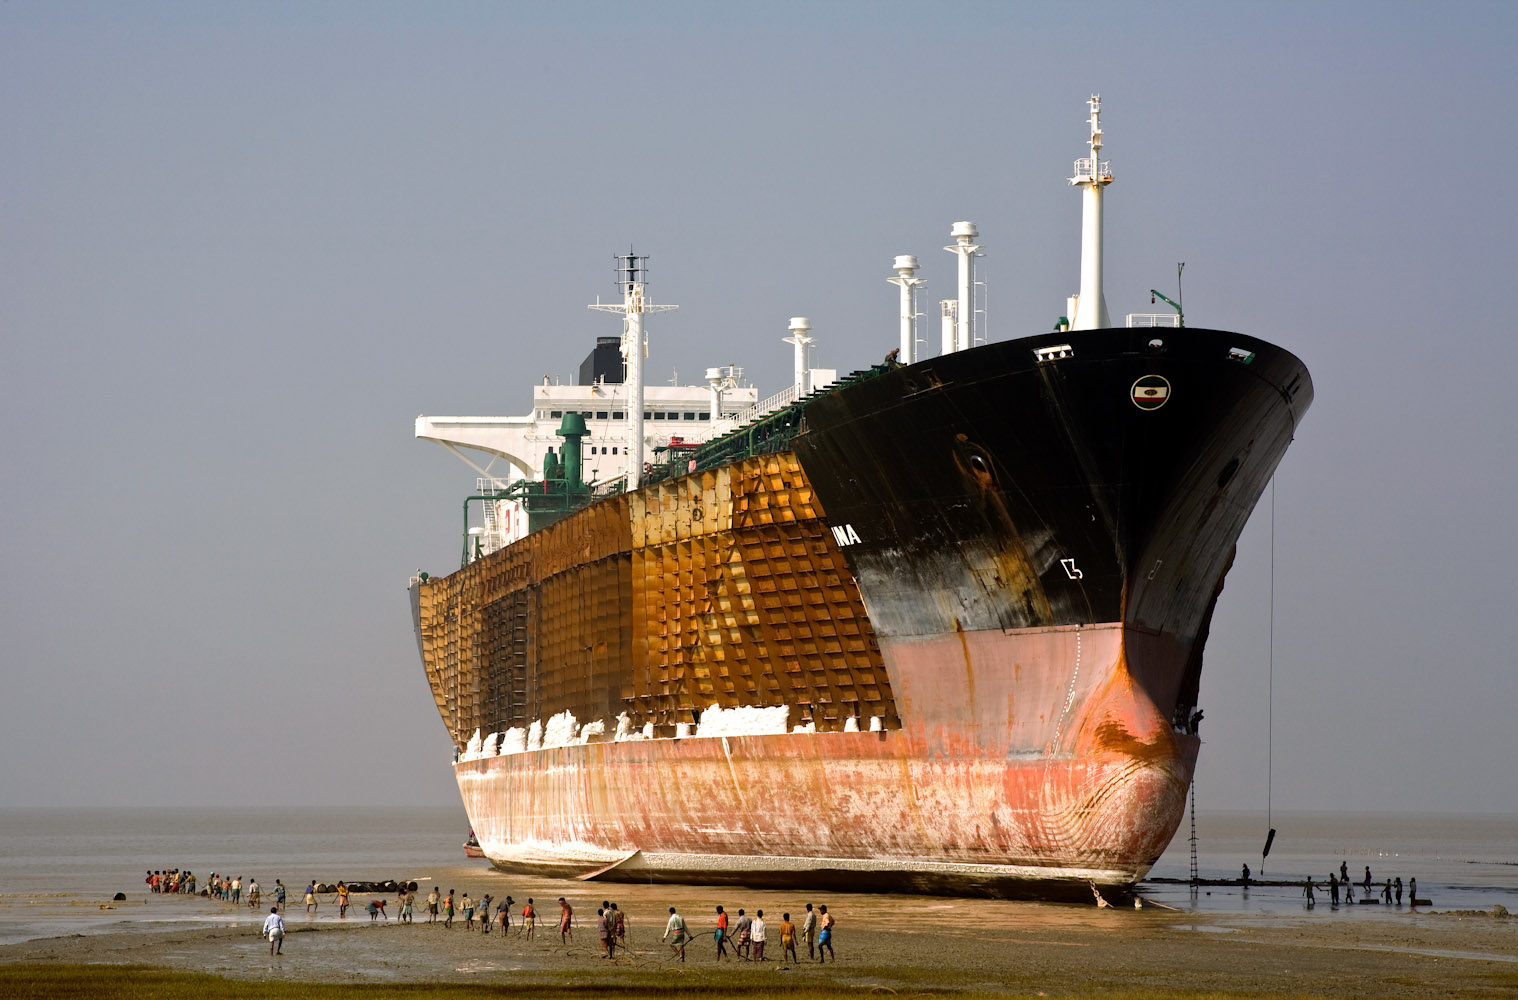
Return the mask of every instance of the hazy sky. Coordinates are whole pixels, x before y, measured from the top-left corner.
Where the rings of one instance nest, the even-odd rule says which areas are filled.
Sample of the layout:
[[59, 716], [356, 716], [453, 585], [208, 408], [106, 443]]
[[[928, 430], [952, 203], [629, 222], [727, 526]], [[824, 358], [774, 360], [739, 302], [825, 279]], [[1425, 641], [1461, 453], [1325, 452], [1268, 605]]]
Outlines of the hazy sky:
[[1047, 331], [1078, 284], [1080, 195], [1064, 181], [1084, 147], [1087, 96], [1099, 90], [1115, 182], [1107, 192], [1107, 299], [1113, 316], [1150, 310], [1148, 288], [1171, 289], [1181, 259], [1190, 322], [1258, 335], [1295, 351], [1312, 370], [1317, 396], [1275, 483], [1273, 725], [1270, 721], [1270, 493], [1246, 531], [1207, 648], [1198, 797], [1205, 808], [1369, 809], [1518, 811], [1518, 353], [1512, 315], [1517, 6], [1510, 4], [535, 3], [9, 3], [0, 6], [0, 582], [1, 804], [456, 803], [447, 740], [419, 666], [404, 587], [411, 572], [457, 567], [459, 507], [475, 473], [412, 431], [416, 414], [524, 413], [543, 373], [571, 379], [595, 338], [619, 327], [584, 304], [614, 294], [611, 255], [631, 245], [652, 255], [652, 296], [682, 308], [651, 323], [650, 378], [695, 381], [708, 364], [744, 364], [764, 396], [789, 381], [788, 317], [812, 317], [818, 365], [846, 371], [879, 360], [897, 341], [893, 255], [918, 253], [931, 306], [954, 289], [949, 224], [974, 219], [981, 228], [993, 339]]

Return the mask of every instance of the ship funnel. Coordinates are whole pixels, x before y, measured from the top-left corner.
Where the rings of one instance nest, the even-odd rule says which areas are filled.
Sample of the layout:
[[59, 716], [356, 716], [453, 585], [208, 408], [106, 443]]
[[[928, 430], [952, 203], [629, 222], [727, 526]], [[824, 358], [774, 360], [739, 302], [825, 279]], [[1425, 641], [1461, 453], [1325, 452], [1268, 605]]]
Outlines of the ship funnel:
[[900, 290], [900, 334], [899, 361], [903, 364], [911, 364], [917, 360], [917, 290], [926, 281], [915, 276], [919, 266], [916, 255], [897, 255], [893, 262], [898, 276], [885, 279], [890, 283], [897, 285]]
[[782, 339], [795, 346], [794, 363], [794, 386], [797, 399], [805, 395], [811, 390], [809, 375], [811, 345], [815, 343], [815, 338], [808, 335], [812, 328], [810, 320], [805, 317], [791, 317], [789, 326], [792, 336]]
[[1075, 160], [1073, 174], [1068, 183], [1082, 188], [1082, 234], [1080, 291], [1069, 314], [1073, 330], [1105, 328], [1111, 325], [1103, 290], [1103, 195], [1105, 187], [1112, 182], [1110, 162], [1099, 159], [1104, 137], [1099, 122], [1101, 100], [1099, 95], [1093, 95], [1088, 101], [1091, 110], [1089, 147], [1091, 155]]
[[582, 471], [582, 438], [589, 435], [583, 415], [576, 411], [568, 411], [563, 417], [556, 434], [563, 438], [560, 474], [565, 481], [568, 494], [580, 494], [586, 492]]
[[952, 224], [951, 233], [956, 242], [944, 248], [958, 257], [958, 296], [956, 312], [956, 323], [952, 351], [967, 350], [974, 342], [974, 309], [973, 300], [974, 278], [974, 260], [980, 253], [981, 247], [974, 242], [978, 235], [976, 224], [967, 220]]

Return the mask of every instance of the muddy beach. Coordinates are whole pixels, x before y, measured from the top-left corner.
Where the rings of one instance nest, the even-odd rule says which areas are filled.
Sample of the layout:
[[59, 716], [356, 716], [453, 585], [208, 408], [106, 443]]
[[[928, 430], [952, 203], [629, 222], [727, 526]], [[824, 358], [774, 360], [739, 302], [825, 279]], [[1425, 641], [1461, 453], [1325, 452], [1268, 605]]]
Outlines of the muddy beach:
[[[679, 988], [728, 993], [800, 988], [1108, 996], [1210, 994], [1411, 997], [1518, 995], [1518, 920], [1480, 912], [1408, 912], [1367, 920], [1354, 913], [1201, 916], [1159, 909], [1118, 910], [1062, 905], [897, 896], [829, 895], [825, 900], [837, 917], [837, 963], [798, 962], [716, 962], [711, 934], [715, 903], [765, 910], [771, 927], [770, 958], [780, 959], [777, 926], [784, 910], [799, 920], [800, 902], [788, 894], [749, 892], [739, 901], [732, 892], [690, 887], [621, 887], [617, 899], [629, 916], [629, 946], [610, 962], [602, 956], [593, 931], [598, 900], [577, 892], [575, 937], [563, 944], [554, 928], [558, 904], [539, 897], [540, 922], [534, 940], [455, 927], [370, 919], [358, 908], [347, 920], [309, 919], [292, 905], [282, 956], [271, 957], [254, 921], [212, 927], [142, 922], [91, 934], [33, 940], [0, 948], [0, 964], [141, 964], [243, 980], [303, 983], [508, 985], [637, 991]], [[669, 905], [677, 905], [695, 935], [682, 966], [659, 940]]]

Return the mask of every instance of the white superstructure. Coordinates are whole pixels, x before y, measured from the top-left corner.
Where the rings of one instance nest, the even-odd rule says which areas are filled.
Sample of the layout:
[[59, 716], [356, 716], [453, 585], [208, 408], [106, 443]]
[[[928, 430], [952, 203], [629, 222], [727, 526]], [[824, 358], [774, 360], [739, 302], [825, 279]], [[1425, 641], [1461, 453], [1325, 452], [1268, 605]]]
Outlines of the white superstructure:
[[[599, 382], [589, 385], [563, 385], [546, 381], [534, 387], [532, 412], [522, 416], [417, 416], [415, 432], [418, 438], [437, 442], [452, 450], [482, 476], [502, 481], [543, 478], [543, 459], [551, 449], [557, 452], [563, 440], [556, 433], [566, 412], [575, 411], [583, 416], [590, 434], [585, 438], [582, 477], [590, 483], [619, 478], [628, 463], [628, 385]], [[734, 427], [736, 416], [756, 404], [756, 391], [753, 386], [736, 384], [722, 390], [720, 414], [712, 412], [710, 386], [644, 386], [643, 409], [639, 416], [645, 454], [668, 444], [672, 438], [701, 442]], [[470, 449], [491, 456], [483, 467], [458, 449]], [[498, 459], [508, 464], [511, 471], [493, 468]]]

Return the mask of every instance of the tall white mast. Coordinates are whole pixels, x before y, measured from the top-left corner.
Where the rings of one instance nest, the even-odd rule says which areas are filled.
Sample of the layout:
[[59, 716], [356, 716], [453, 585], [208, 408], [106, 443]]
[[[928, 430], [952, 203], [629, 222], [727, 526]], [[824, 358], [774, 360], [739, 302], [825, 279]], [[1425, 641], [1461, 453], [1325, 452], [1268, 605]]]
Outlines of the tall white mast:
[[1111, 326], [1103, 290], [1103, 189], [1113, 180], [1109, 161], [1099, 160], [1103, 142], [1099, 119], [1101, 100], [1099, 95], [1093, 95], [1088, 102], [1091, 110], [1090, 125], [1090, 157], [1077, 159], [1069, 183], [1083, 188], [1083, 214], [1080, 288], [1071, 322], [1071, 328], [1077, 330], [1104, 328]]
[[805, 317], [791, 317], [788, 327], [793, 335], [782, 340], [795, 345], [794, 360], [794, 382], [797, 399], [806, 394], [810, 389], [810, 346], [815, 343], [815, 338], [808, 336], [811, 326], [809, 319]]
[[981, 248], [973, 242], [978, 235], [977, 226], [969, 220], [953, 223], [951, 234], [957, 242], [943, 249], [958, 255], [958, 300], [954, 350], [959, 351], [968, 349], [974, 342], [973, 332], [974, 314], [973, 292], [974, 284], [974, 258], [978, 256]]
[[915, 276], [919, 264], [915, 255], [897, 255], [894, 262], [898, 277], [886, 278], [888, 282], [897, 285], [900, 290], [900, 335], [901, 339], [898, 359], [903, 364], [910, 364], [916, 361], [917, 315], [917, 290], [926, 280]]
[[643, 275], [647, 258], [630, 253], [614, 257], [618, 261], [617, 282], [625, 296], [622, 305], [597, 303], [587, 306], [591, 310], [624, 314], [624, 323], [621, 350], [625, 363], [627, 443], [627, 490], [637, 489], [641, 482], [644, 450], [643, 422], [644, 406], [643, 360], [647, 357], [647, 343], [644, 328], [644, 314], [677, 310], [677, 305], [654, 305], [647, 301]]

